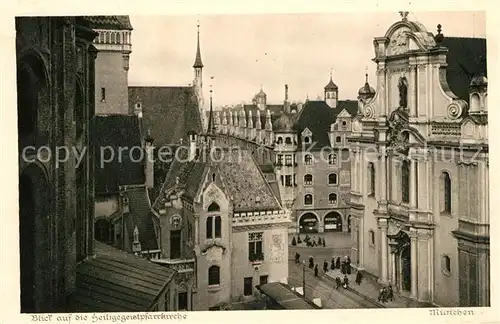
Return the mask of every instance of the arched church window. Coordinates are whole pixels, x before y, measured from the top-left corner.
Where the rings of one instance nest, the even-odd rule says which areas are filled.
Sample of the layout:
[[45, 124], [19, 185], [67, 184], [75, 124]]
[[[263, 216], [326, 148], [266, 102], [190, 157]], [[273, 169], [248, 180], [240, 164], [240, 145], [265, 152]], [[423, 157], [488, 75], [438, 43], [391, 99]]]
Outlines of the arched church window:
[[441, 209], [443, 213], [446, 213], [451, 214], [451, 210], [452, 204], [451, 200], [452, 196], [451, 180], [450, 176], [448, 172], [443, 172], [442, 175], [442, 199], [441, 197], [442, 202]]
[[409, 185], [410, 171], [410, 164], [408, 160], [404, 160], [402, 163], [401, 173], [402, 177], [401, 182], [402, 198], [402, 202], [405, 203], [409, 203], [409, 195], [410, 189]]
[[374, 196], [375, 194], [375, 167], [373, 162], [369, 162], [368, 165], [369, 186], [368, 189], [368, 196]]

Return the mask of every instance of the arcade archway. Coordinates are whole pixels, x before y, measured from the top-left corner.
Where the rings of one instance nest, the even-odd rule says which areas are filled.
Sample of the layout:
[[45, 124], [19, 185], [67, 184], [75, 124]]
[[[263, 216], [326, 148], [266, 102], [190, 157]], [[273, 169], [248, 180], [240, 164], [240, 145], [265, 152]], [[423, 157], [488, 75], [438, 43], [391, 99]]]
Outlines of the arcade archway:
[[[38, 165], [32, 164], [23, 171], [19, 178], [19, 225], [20, 268], [21, 312], [24, 313], [36, 312], [44, 309], [48, 301], [41, 297], [46, 295], [48, 291], [45, 289], [50, 279], [49, 268], [50, 270], [49, 222], [48, 211], [50, 203], [48, 186], [44, 171]], [[39, 304], [35, 301], [42, 301]]]
[[319, 223], [318, 219], [316, 215], [312, 213], [307, 213], [302, 215], [299, 219], [299, 233], [318, 233], [319, 229]]
[[342, 232], [342, 216], [337, 212], [331, 212], [324, 216], [324, 231], [327, 232]]

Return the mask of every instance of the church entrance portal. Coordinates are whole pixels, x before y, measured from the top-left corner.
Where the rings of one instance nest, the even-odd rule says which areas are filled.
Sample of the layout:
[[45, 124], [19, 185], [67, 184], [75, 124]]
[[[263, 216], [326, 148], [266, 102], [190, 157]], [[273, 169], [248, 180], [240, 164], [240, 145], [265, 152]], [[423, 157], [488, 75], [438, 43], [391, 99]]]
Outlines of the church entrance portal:
[[319, 226], [317, 216], [311, 213], [307, 213], [303, 215], [302, 215], [299, 220], [299, 233], [318, 233], [318, 228]]
[[402, 249], [400, 258], [401, 266], [401, 283], [400, 283], [402, 291], [411, 291], [411, 264], [410, 247], [411, 246], [407, 245]]
[[388, 235], [388, 237], [391, 241], [391, 251], [394, 255], [395, 263], [395, 287], [400, 291], [411, 292], [411, 262], [414, 260], [411, 260], [411, 252], [410, 239], [407, 233], [401, 230], [394, 235]]
[[337, 212], [329, 212], [324, 218], [324, 231], [327, 232], [342, 232], [342, 216]]

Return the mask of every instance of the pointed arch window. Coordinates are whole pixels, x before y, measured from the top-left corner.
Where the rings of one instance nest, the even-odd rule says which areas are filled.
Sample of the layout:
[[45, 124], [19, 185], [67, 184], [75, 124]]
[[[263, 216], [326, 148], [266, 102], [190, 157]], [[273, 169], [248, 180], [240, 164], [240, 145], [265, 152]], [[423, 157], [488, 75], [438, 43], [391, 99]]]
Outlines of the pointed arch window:
[[368, 192], [368, 196], [375, 196], [375, 167], [373, 162], [369, 162], [368, 165], [368, 173], [369, 181]]
[[441, 197], [442, 202], [441, 209], [442, 213], [444, 213], [451, 214], [451, 210], [452, 204], [451, 200], [452, 196], [451, 180], [450, 176], [448, 172], [443, 172], [441, 177], [442, 181], [442, 185], [440, 186], [443, 188], [442, 195], [442, 199]]
[[220, 208], [218, 204], [214, 202], [210, 204], [208, 208], [208, 212], [219, 212], [220, 210]]
[[[208, 239], [221, 238], [221, 226], [222, 228], [221, 220], [221, 216], [219, 215], [211, 215], [207, 217], [206, 222], [206, 238]], [[209, 205], [208, 210], [209, 213], [216, 213], [220, 212], [220, 206], [216, 203], [214, 202]]]
[[304, 185], [308, 185], [306, 186], [312, 185], [313, 180], [313, 176], [310, 174], [306, 174], [304, 177]]
[[403, 203], [409, 203], [410, 185], [409, 187], [410, 179], [410, 163], [407, 159], [402, 162], [401, 172], [401, 176], [402, 176], [401, 180], [402, 200]]
[[306, 194], [304, 197], [304, 205], [312, 205], [313, 203], [313, 198], [312, 194]]

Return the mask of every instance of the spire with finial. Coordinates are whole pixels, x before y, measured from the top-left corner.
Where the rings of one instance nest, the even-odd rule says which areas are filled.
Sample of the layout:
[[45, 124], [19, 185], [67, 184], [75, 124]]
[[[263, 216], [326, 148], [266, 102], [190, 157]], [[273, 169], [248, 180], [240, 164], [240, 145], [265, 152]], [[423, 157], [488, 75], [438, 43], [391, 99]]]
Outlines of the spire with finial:
[[198, 29], [197, 34], [197, 49], [195, 61], [193, 67], [194, 68], [202, 68], [204, 67], [201, 59], [200, 42], [200, 25], [198, 20], [197, 29]]
[[[213, 115], [212, 96], [212, 92], [213, 92], [212, 88], [212, 84], [210, 84], [210, 92], [209, 90], [210, 96], [210, 105], [209, 116], [207, 132], [208, 134], [212, 134], [212, 136], [215, 132], [215, 127], [213, 119]], [[213, 79], [213, 77], [210, 78]]]

